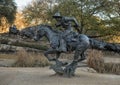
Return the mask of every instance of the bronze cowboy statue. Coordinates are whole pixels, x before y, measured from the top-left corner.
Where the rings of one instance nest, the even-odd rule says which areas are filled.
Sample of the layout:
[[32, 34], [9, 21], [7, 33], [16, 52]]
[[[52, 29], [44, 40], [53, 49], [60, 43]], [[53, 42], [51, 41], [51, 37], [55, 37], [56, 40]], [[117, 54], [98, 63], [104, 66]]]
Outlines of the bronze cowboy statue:
[[[60, 37], [60, 44], [58, 48], [59, 52], [60, 51], [66, 52], [67, 51], [66, 46], [66, 42], [67, 40], [70, 41], [70, 39], [65, 39], [69, 37], [69, 35], [74, 34], [73, 36], [76, 37], [77, 35], [77, 33], [73, 32], [73, 28], [77, 29], [79, 26], [79, 25], [76, 19], [74, 17], [60, 16], [62, 15], [58, 12], [56, 12], [53, 16], [53, 18], [55, 18], [57, 22], [55, 25], [57, 26], [55, 27], [60, 27], [60, 26], [65, 29], [62, 33]], [[74, 42], [74, 40], [77, 38], [72, 38]], [[72, 22], [74, 25], [75, 26], [72, 26]]]

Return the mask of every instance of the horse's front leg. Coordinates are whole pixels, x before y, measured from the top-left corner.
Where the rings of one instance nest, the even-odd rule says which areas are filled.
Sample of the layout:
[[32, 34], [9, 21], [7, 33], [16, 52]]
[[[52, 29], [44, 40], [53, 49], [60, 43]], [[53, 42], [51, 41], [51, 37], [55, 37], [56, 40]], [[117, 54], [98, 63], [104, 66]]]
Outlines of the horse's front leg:
[[56, 61], [56, 58], [50, 58], [49, 54], [56, 54], [56, 51], [53, 49], [52, 48], [48, 49], [48, 50], [44, 52], [44, 56], [50, 61]]
[[[52, 69], [58, 74], [63, 74], [64, 72], [62, 66], [65, 64], [63, 62], [58, 60], [58, 58], [59, 58], [61, 53], [56, 51], [57, 50], [49, 49], [44, 53], [44, 54], [49, 61], [55, 61], [55, 64], [50, 66], [50, 69]], [[56, 54], [56, 58], [50, 58], [49, 54]]]
[[[50, 61], [55, 61], [56, 64], [59, 65], [63, 66], [67, 64], [66, 62], [64, 63], [58, 60], [58, 59], [60, 56], [61, 52], [59, 52], [51, 48], [49, 49], [48, 50], [44, 52], [45, 57]], [[50, 58], [49, 54], [56, 54], [56, 58]]]

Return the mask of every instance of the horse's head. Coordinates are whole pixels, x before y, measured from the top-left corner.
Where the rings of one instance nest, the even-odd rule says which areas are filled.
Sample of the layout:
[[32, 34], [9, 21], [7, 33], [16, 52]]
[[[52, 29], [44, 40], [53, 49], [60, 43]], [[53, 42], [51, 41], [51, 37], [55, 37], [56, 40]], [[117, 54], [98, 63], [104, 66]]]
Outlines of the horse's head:
[[34, 40], [37, 41], [41, 39], [45, 34], [45, 29], [44, 28], [46, 27], [40, 26], [39, 25], [35, 33]]
[[14, 34], [20, 33], [18, 32], [20, 31], [16, 29], [18, 28], [12, 27], [9, 28], [9, 33]]

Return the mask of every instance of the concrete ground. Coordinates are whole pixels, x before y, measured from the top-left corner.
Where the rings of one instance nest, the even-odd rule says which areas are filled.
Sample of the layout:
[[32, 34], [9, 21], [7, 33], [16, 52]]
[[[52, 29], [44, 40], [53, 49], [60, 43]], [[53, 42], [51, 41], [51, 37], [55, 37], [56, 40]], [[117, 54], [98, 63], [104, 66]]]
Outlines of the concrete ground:
[[76, 76], [71, 78], [67, 78], [62, 76], [55, 75], [54, 71], [50, 70], [48, 67], [42, 68], [18, 68], [14, 67], [16, 68], [8, 67], [0, 67], [0, 85], [120, 85], [120, 75], [105, 74], [91, 73], [84, 70], [82, 69], [86, 67], [84, 67], [78, 68], [76, 72]]

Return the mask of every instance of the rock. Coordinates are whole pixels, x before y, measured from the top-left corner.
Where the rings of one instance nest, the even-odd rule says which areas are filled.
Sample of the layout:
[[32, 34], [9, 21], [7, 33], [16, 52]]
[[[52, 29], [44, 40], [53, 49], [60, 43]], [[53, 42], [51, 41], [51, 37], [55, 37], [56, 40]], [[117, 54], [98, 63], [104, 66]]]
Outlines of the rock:
[[93, 73], [97, 73], [96, 70], [92, 69], [94, 68], [86, 67], [80, 68], [81, 70], [81, 71]]
[[23, 47], [15, 46], [3, 44], [0, 44], [0, 52], [16, 52], [20, 50], [25, 49], [26, 51], [33, 52], [39, 52], [41, 51], [33, 48], [25, 47]]
[[16, 61], [12, 59], [0, 59], [0, 67], [11, 67]]
[[96, 70], [95, 70], [92, 68], [88, 68], [90, 67], [87, 68], [88, 72], [95, 73], [97, 73]]

